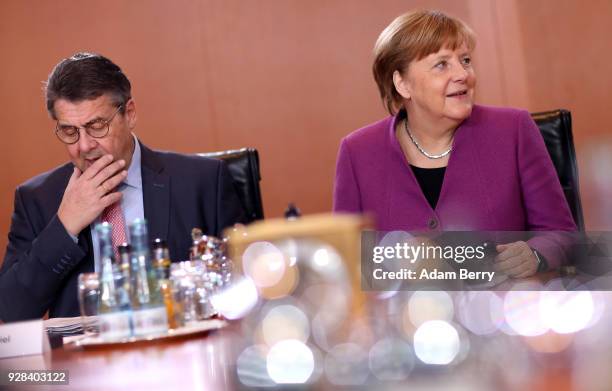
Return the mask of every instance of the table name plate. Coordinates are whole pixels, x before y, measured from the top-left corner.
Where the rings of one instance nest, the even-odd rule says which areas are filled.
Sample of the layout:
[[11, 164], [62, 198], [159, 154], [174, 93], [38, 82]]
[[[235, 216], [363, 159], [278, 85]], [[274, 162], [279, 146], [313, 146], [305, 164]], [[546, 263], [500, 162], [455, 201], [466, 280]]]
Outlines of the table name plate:
[[42, 354], [50, 349], [48, 337], [44, 329], [43, 320], [32, 320], [34, 321], [17, 322], [0, 325], [0, 359], [4, 358], [31, 355], [37, 355]]

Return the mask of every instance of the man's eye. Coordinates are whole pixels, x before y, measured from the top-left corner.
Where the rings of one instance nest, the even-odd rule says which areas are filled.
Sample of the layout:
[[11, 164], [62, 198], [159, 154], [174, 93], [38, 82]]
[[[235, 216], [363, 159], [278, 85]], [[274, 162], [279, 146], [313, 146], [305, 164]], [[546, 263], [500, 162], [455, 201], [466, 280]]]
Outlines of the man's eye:
[[78, 128], [74, 127], [66, 126], [65, 127], [61, 127], [60, 130], [63, 133], [69, 136], [71, 136], [77, 133], [78, 132]]
[[105, 122], [103, 121], [97, 121], [88, 125], [88, 129], [89, 128], [93, 130], [100, 130], [104, 129], [105, 125]]

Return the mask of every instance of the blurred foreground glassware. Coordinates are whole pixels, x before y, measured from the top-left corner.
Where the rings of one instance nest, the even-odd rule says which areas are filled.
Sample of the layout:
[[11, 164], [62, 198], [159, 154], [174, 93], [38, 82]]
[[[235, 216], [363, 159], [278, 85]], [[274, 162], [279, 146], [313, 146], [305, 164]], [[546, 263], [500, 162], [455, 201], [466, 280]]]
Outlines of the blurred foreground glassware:
[[212, 236], [203, 235], [201, 229], [195, 228], [192, 231], [193, 245], [190, 256], [190, 261], [202, 261], [205, 265], [208, 273], [213, 272], [218, 275], [211, 277], [212, 282], [219, 287], [228, 282], [231, 278], [231, 273], [233, 268], [233, 264], [227, 253], [227, 239], [222, 239]]
[[107, 341], [116, 341], [131, 337], [131, 310], [129, 292], [125, 288], [124, 277], [119, 265], [114, 255], [111, 236], [112, 230], [111, 224], [105, 222], [95, 226], [99, 241], [100, 267], [100, 295], [98, 311], [98, 321], [100, 329], [100, 337]]
[[132, 251], [130, 257], [131, 272], [130, 270], [133, 317], [133, 330], [135, 336], [149, 336], [166, 333], [168, 329], [168, 322], [166, 308], [159, 287], [159, 279], [156, 270], [153, 265], [148, 243], [148, 237], [146, 221], [142, 219], [135, 219], [129, 226], [129, 234]]
[[185, 261], [172, 264], [170, 270], [170, 281], [172, 288], [174, 303], [176, 308], [175, 313], [176, 319], [179, 324], [187, 324], [209, 318], [216, 314], [210, 302], [211, 293], [214, 289], [214, 283], [213, 277], [206, 272], [206, 268], [204, 262], [200, 261]]
[[[246, 387], [290, 384], [306, 389], [323, 377], [331, 384], [361, 385], [369, 378], [368, 356], [373, 330], [368, 328], [358, 335], [352, 332], [357, 321], [369, 325], [363, 318], [366, 313], [365, 296], [361, 291], [361, 279], [359, 268], [361, 231], [369, 223], [358, 216], [316, 215], [290, 220], [272, 219], [250, 225], [241, 230], [228, 230], [230, 254], [236, 267], [231, 283], [215, 296], [214, 301], [222, 315], [229, 311], [232, 319], [242, 317], [241, 325], [245, 348], [237, 360], [236, 371], [240, 383]], [[387, 369], [388, 364], [377, 356], [375, 369]], [[338, 346], [356, 346], [337, 356]], [[350, 364], [345, 366], [347, 356]]]
[[175, 310], [174, 301], [172, 297], [172, 288], [169, 278], [171, 261], [169, 255], [169, 250], [165, 240], [157, 238], [152, 242], [153, 264], [157, 272], [158, 282], [158, 288], [161, 294], [166, 310], [169, 328], [176, 329], [178, 326], [175, 314]]
[[183, 321], [188, 322], [205, 319], [217, 314], [211, 302], [211, 297], [229, 283], [232, 276], [233, 264], [227, 253], [227, 239], [220, 239], [216, 237], [206, 235], [198, 228], [193, 228], [192, 233], [192, 246], [190, 254], [190, 260], [179, 264], [173, 264], [174, 277], [171, 276], [176, 301], [182, 303]]
[[100, 294], [99, 287], [99, 279], [97, 273], [81, 273], [78, 277], [78, 299], [84, 332], [93, 332], [97, 330], [95, 323], [88, 321], [88, 317], [97, 316], [98, 312], [99, 298]]

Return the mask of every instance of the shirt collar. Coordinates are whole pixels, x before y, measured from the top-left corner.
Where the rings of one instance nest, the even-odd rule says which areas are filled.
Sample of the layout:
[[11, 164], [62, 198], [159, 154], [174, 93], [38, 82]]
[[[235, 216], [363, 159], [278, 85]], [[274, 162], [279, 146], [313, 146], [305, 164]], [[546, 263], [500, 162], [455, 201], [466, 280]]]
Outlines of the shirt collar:
[[141, 149], [137, 137], [132, 133], [134, 139], [135, 145], [134, 150], [126, 179], [122, 182], [126, 185], [135, 188], [142, 189], [141, 161]]

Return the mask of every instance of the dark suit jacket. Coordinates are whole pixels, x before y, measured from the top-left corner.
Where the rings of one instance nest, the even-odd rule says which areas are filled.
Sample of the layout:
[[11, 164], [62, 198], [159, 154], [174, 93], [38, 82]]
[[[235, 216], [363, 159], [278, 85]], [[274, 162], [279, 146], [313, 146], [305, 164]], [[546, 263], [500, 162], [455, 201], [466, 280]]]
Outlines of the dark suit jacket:
[[[42, 317], [48, 309], [50, 317], [78, 316], [77, 277], [81, 273], [94, 271], [93, 252], [89, 227], [79, 234], [78, 245], [73, 241], [57, 217], [57, 212], [74, 165], [69, 163], [31, 179], [17, 188], [15, 193], [14, 210], [9, 236], [9, 241], [0, 274], [0, 319], [6, 322]], [[144, 211], [150, 238], [166, 238], [172, 260], [178, 261], [187, 259], [191, 242], [190, 232], [193, 227], [199, 227], [207, 234], [219, 236], [224, 228], [244, 220], [242, 208], [236, 194], [228, 171], [223, 162], [216, 160], [167, 152], [152, 151], [141, 144], [141, 163]]]

